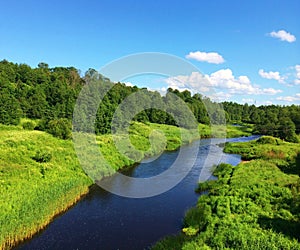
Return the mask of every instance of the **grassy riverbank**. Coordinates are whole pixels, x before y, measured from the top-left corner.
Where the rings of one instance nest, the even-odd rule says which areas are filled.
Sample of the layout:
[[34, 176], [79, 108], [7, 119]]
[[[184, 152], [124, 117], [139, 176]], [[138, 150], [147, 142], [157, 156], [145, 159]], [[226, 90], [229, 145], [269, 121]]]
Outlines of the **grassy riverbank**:
[[[71, 140], [62, 140], [40, 131], [25, 130], [20, 126], [8, 126], [0, 125], [0, 236], [0, 249], [7, 249], [14, 245], [21, 240], [31, 237], [35, 233], [46, 226], [55, 215], [65, 210], [73, 204], [83, 195], [88, 192], [88, 188], [93, 182], [86, 176], [79, 163]], [[149, 151], [150, 144], [148, 138], [149, 134], [154, 130], [160, 130], [166, 137], [166, 150], [173, 150], [179, 147], [182, 143], [186, 143], [195, 139], [197, 133], [188, 135], [188, 131], [183, 131], [186, 135], [186, 141], [182, 141], [179, 128], [167, 125], [134, 123], [130, 129], [130, 140], [135, 147], [147, 153], [148, 154], [141, 154], [140, 158], [155, 154], [157, 150], [163, 150], [159, 146]], [[132, 165], [134, 162], [121, 154], [116, 150], [111, 135], [101, 135], [96, 138], [102, 153], [110, 163], [113, 168], [117, 170], [123, 167]]]
[[[8, 126], [0, 125], [0, 240], [0, 249], [9, 248], [24, 239], [30, 237], [48, 224], [54, 216], [64, 211], [73, 204], [83, 195], [87, 193], [92, 181], [86, 176], [79, 163], [71, 140], [61, 140], [41, 131], [25, 130], [20, 126]], [[151, 124], [133, 123], [130, 129], [130, 139], [132, 144], [142, 152], [137, 156], [137, 160], [157, 153], [162, 150], [174, 150], [183, 144], [188, 143], [200, 136], [197, 132], [190, 133], [186, 130], [182, 130], [185, 135], [182, 140], [181, 131], [178, 127], [158, 124]], [[111, 135], [99, 135], [97, 141], [102, 153], [113, 168], [117, 170], [127, 166], [131, 166], [134, 162], [118, 152]], [[210, 136], [211, 131], [209, 127], [204, 125], [199, 125], [199, 132], [202, 138], [206, 138]], [[151, 149], [148, 137], [155, 130], [157, 142]], [[238, 131], [239, 127], [233, 130]], [[122, 140], [122, 136], [117, 139]]]
[[242, 158], [251, 161], [243, 162], [236, 167], [223, 163], [214, 170], [214, 174], [219, 179], [199, 184], [199, 192], [209, 190], [208, 194], [201, 195], [196, 206], [189, 210], [186, 214], [181, 235], [168, 237], [156, 244], [152, 249], [282, 249], [300, 249], [300, 180], [299, 175], [300, 171], [300, 149], [299, 144], [285, 142], [279, 139], [271, 137], [263, 137], [256, 141], [241, 143], [228, 143], [225, 148], [225, 152], [242, 154]]
[[88, 186], [92, 184], [90, 180], [83, 172], [79, 164], [71, 142], [57, 139], [46, 133], [38, 131], [28, 131], [18, 127], [0, 125], [0, 218], [0, 249], [9, 248], [17, 242], [32, 235], [42, 228], [46, 226], [55, 215], [65, 210], [79, 199], [80, 196], [88, 192]]

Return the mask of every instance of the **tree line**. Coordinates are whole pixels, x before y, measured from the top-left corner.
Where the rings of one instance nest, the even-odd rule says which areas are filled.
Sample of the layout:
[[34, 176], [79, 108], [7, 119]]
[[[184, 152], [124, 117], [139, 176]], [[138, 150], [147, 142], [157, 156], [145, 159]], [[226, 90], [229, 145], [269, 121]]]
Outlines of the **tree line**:
[[[36, 129], [47, 131], [60, 138], [69, 138], [71, 134], [71, 126], [74, 107], [78, 96], [83, 87], [92, 82], [96, 82], [110, 90], [103, 96], [96, 113], [96, 118], [93, 124], [93, 128], [97, 134], [111, 133], [111, 124], [117, 109], [124, 100], [132, 94], [139, 93], [136, 103], [129, 112], [137, 112], [133, 119], [137, 121], [159, 123], [185, 127], [189, 128], [191, 123], [183, 106], [174, 96], [179, 97], [192, 112], [197, 122], [204, 124], [247, 123], [255, 124], [255, 131], [260, 134], [273, 135], [289, 141], [297, 141], [296, 133], [300, 133], [300, 107], [295, 105], [287, 106], [272, 105], [256, 107], [255, 105], [241, 104], [230, 102], [217, 103], [202, 95], [197, 93], [193, 95], [188, 90], [180, 91], [169, 88], [165, 96], [161, 96], [159, 92], [149, 90], [142, 88], [127, 86], [123, 83], [114, 83], [93, 69], [89, 69], [82, 77], [79, 70], [73, 67], [58, 67], [50, 68], [48, 64], [41, 62], [35, 69], [25, 64], [17, 64], [4, 60], [0, 62], [0, 123], [10, 125], [19, 125], [21, 117], [40, 121], [32, 127]], [[84, 123], [89, 121], [87, 115], [89, 108], [97, 103], [90, 100], [81, 100], [87, 108], [78, 117], [82, 118], [83, 126], [87, 129]], [[123, 118], [126, 110], [119, 111]], [[142, 111], [138, 113], [139, 107], [145, 107]], [[89, 89], [93, 95], [95, 90]]]
[[258, 134], [269, 135], [277, 137], [292, 142], [297, 142], [298, 140], [296, 134], [300, 134], [300, 106], [298, 105], [283, 106], [275, 105], [265, 105], [257, 107], [254, 105], [248, 105], [247, 103], [243, 105], [231, 102], [223, 102], [223, 107], [227, 114], [227, 122], [234, 123], [240, 123], [242, 122], [247, 123], [254, 124], [254, 132]]

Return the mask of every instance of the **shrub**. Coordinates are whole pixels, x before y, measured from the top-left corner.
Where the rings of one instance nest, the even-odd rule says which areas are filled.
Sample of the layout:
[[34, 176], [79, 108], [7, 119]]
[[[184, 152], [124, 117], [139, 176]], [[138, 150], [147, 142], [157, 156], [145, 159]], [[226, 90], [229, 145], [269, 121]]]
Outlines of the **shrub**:
[[267, 144], [278, 145], [278, 139], [275, 138], [271, 136], [263, 136], [257, 140], [257, 143], [263, 144]]
[[213, 187], [213, 185], [218, 181], [216, 180], [208, 180], [204, 182], [199, 182], [198, 185], [197, 189], [196, 187], [196, 192], [202, 192], [207, 191]]
[[40, 120], [39, 121], [36, 127], [35, 128], [36, 130], [45, 131], [47, 130], [47, 126], [49, 123], [50, 122], [46, 119], [44, 118]]
[[47, 132], [48, 132], [54, 136], [63, 139], [70, 139], [71, 137], [71, 123], [68, 119], [64, 118], [58, 118], [60, 119], [56, 119], [52, 120], [49, 122]]
[[229, 164], [222, 163], [218, 165], [213, 172], [213, 176], [214, 175], [218, 177], [222, 177], [220, 176], [224, 177], [225, 175], [229, 175], [231, 174], [233, 170], [233, 166], [232, 166]]
[[31, 158], [37, 162], [42, 163], [48, 162], [50, 161], [52, 157], [51, 153], [47, 152], [48, 151], [38, 150], [34, 156]]
[[31, 121], [27, 121], [22, 124], [23, 129], [30, 130], [34, 130], [36, 126], [37, 125], [33, 122]]
[[193, 236], [197, 234], [199, 230], [198, 228], [190, 227], [185, 227], [187, 228], [183, 228], [182, 231], [185, 235], [189, 236]]

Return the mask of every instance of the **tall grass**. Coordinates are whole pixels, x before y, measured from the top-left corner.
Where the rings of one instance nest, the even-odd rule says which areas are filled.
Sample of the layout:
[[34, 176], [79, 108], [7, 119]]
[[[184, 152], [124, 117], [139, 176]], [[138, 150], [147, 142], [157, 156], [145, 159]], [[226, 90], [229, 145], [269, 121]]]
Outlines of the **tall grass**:
[[[48, 224], [55, 215], [65, 210], [79, 199], [83, 194], [87, 193], [92, 181], [83, 171], [78, 160], [71, 140], [62, 140], [54, 137], [44, 132], [25, 129], [22, 128], [24, 123], [32, 122], [25, 119], [20, 126], [8, 126], [0, 125], [0, 245], [0, 249], [9, 249], [23, 239], [28, 238]], [[184, 143], [187, 143], [199, 137], [195, 131], [191, 133], [186, 130], [173, 126], [153, 124], [132, 123], [130, 127], [130, 140], [132, 145], [124, 144], [122, 150], [135, 152], [134, 148], [139, 150], [140, 154], [135, 159], [129, 158], [118, 151], [111, 135], [103, 135], [97, 136], [97, 143], [104, 157], [115, 170], [131, 165], [144, 158], [159, 153], [164, 150], [174, 150]], [[126, 135], [118, 135], [115, 140], [122, 142]], [[154, 135], [151, 145], [148, 138]], [[103, 169], [103, 176], [110, 174]]]
[[[44, 132], [32, 130], [37, 122], [27, 119], [22, 119], [20, 126], [10, 126], [0, 125], [0, 245], [0, 249], [10, 248], [20, 241], [31, 236], [48, 224], [55, 215], [65, 210], [83, 195], [88, 192], [88, 187], [93, 183], [81, 168], [71, 140], [62, 140], [54, 137]], [[124, 167], [130, 166], [146, 157], [157, 154], [164, 150], [175, 150], [181, 145], [192, 141], [200, 137], [204, 138], [212, 136], [210, 126], [199, 124], [199, 131], [190, 131], [173, 126], [158, 124], [152, 124], [132, 123], [129, 129], [131, 146], [122, 142], [126, 136], [120, 134], [113, 139], [112, 135], [99, 135], [96, 139], [103, 156], [114, 170], [118, 170]], [[127, 151], [127, 156], [119, 152], [115, 145], [114, 140], [119, 141], [123, 151]], [[100, 169], [103, 177], [111, 173], [106, 169]], [[136, 155], [129, 157], [131, 153]], [[154, 139], [150, 141], [151, 135]]]
[[203, 124], [199, 124], [198, 128], [201, 138], [212, 138], [210, 137], [222, 138], [226, 137], [229, 138], [246, 136], [250, 136], [252, 134], [253, 126], [254, 125], [248, 124], [244, 124], [240, 126], [234, 126], [229, 124], [225, 125], [214, 125], [213, 128], [211, 126]]
[[182, 233], [176, 236], [167, 237], [153, 246], [153, 249], [249, 249], [300, 249], [300, 183], [299, 172], [295, 171], [299, 168], [299, 158], [300, 150], [299, 143], [288, 143], [276, 138], [264, 137], [259, 140], [245, 143], [228, 143], [225, 148], [226, 152], [240, 153], [247, 158], [253, 158], [248, 162], [244, 162], [235, 167], [225, 164], [221, 164], [214, 170], [214, 174], [219, 179], [199, 184], [198, 192], [209, 190], [208, 194], [200, 196], [197, 205], [186, 213]]
[[[17, 127], [5, 127], [1, 126], [0, 133], [0, 223], [0, 248], [4, 249], [9, 248], [21, 240], [29, 237], [49, 223], [55, 214], [61, 212], [78, 200], [80, 196], [88, 192], [88, 187], [92, 183], [82, 170], [77, 160], [71, 141], [67, 141], [59, 140], [43, 132], [23, 130]], [[37, 161], [35, 157], [38, 152], [44, 152], [51, 156], [48, 162]]]

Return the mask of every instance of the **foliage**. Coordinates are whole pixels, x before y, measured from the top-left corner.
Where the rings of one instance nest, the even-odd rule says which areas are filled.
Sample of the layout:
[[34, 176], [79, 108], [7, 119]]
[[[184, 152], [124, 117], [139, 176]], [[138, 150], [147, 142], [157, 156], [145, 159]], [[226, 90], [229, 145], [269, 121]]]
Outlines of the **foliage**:
[[28, 131], [16, 126], [6, 126], [0, 125], [0, 201], [0, 249], [5, 249], [10, 247], [20, 240], [31, 236], [50, 222], [53, 216], [63, 211], [77, 200], [80, 196], [88, 191], [88, 187], [92, 183], [82, 170], [78, 161], [71, 141], [66, 141], [57, 139], [46, 133], [38, 131]]
[[67, 139], [71, 138], [71, 123], [68, 119], [64, 118], [58, 118], [60, 119], [55, 119], [50, 121], [48, 124], [47, 128], [47, 132], [48, 132], [54, 136], [59, 138], [62, 139]]
[[[79, 163], [71, 140], [61, 140], [44, 132], [33, 130], [25, 130], [20, 126], [9, 126], [0, 124], [0, 222], [0, 248], [8, 248], [23, 239], [31, 236], [50, 222], [53, 216], [69, 207], [82, 195], [88, 191], [88, 187], [92, 182], [83, 171]], [[166, 149], [173, 150], [184, 144], [200, 137], [196, 130], [195, 134], [177, 127], [160, 124], [146, 124], [135, 122], [129, 128], [131, 145], [123, 144], [124, 149], [130, 153], [137, 149], [141, 152], [135, 160], [141, 160], [145, 157], [157, 154]], [[112, 167], [116, 170], [133, 165], [135, 161], [120, 153], [115, 146], [112, 135], [99, 135], [96, 139], [102, 154]], [[115, 139], [120, 141], [124, 140], [125, 135], [118, 135]], [[108, 174], [105, 169], [101, 169], [104, 177]], [[150, 143], [149, 138], [152, 134], [153, 138]]]
[[192, 227], [186, 227], [188, 228], [184, 228], [183, 227], [182, 232], [188, 236], [193, 236], [197, 234], [199, 230], [199, 229]]
[[30, 130], [35, 130], [33, 129], [37, 126], [36, 125], [33, 121], [26, 121], [22, 123], [22, 125], [23, 129]]
[[268, 144], [279, 145], [280, 140], [277, 139], [271, 136], [263, 136], [261, 137], [255, 142], [263, 144]]
[[278, 106], [273, 105], [267, 106], [261, 106], [257, 107], [253, 105], [249, 106], [247, 103], [243, 105], [231, 102], [224, 102], [223, 106], [228, 116], [227, 122], [235, 123], [239, 123], [243, 122], [250, 123], [254, 124], [254, 131], [258, 134], [275, 136], [290, 142], [297, 142], [298, 140], [296, 134], [300, 134], [300, 106], [293, 105], [289, 106]]
[[[263, 137], [258, 140], [244, 143], [228, 143], [225, 148], [227, 152], [231, 152], [254, 156], [255, 160], [242, 163], [235, 167], [228, 164], [221, 164], [214, 170], [214, 174], [219, 179], [199, 184], [200, 191], [209, 189], [209, 193], [200, 197], [196, 206], [188, 211], [185, 216], [182, 234], [166, 238], [154, 245], [152, 249], [281, 249], [300, 249], [300, 201], [299, 175], [295, 175], [295, 169], [299, 169], [299, 157], [300, 153], [299, 144], [290, 143], [271, 137]], [[278, 153], [269, 155], [270, 149]], [[277, 154], [281, 151], [283, 155]]]
[[[55, 124], [62, 119], [67, 119], [71, 122], [75, 103], [80, 91], [86, 85], [88, 93], [89, 100], [81, 99], [82, 113], [77, 115], [81, 126], [77, 129], [81, 131], [90, 132], [95, 130], [98, 135], [111, 133], [112, 118], [121, 114], [123, 118], [130, 113], [135, 113], [133, 120], [145, 123], [149, 122], [179, 126], [190, 129], [191, 123], [184, 108], [188, 107], [193, 114], [195, 119], [198, 123], [213, 126], [228, 123], [250, 123], [254, 125], [254, 130], [260, 134], [276, 136], [287, 141], [297, 142], [296, 134], [300, 132], [300, 107], [295, 105], [282, 107], [273, 105], [257, 107], [253, 105], [244, 104], [244, 105], [230, 102], [216, 103], [198, 93], [193, 95], [187, 90], [181, 92], [175, 89], [168, 88], [166, 96], [162, 96], [157, 92], [149, 91], [145, 88], [140, 89], [135, 86], [131, 87], [121, 83], [113, 83], [93, 69], [89, 69], [82, 78], [78, 70], [73, 67], [58, 67], [50, 68], [46, 62], [40, 62], [37, 68], [32, 68], [25, 64], [16, 64], [3, 60], [0, 64], [0, 123], [18, 125], [21, 118], [42, 119], [37, 129], [49, 131], [61, 138], [69, 138], [68, 133], [59, 131], [55, 128], [48, 129], [48, 125], [53, 119]], [[237, 130], [237, 126], [231, 126], [227, 132], [229, 137], [244, 135], [248, 135], [253, 130], [245, 125]], [[125, 98], [135, 93], [139, 95], [129, 110], [124, 110], [118, 113], [117, 109]], [[96, 83], [103, 89], [109, 90], [105, 95], [101, 96], [102, 101], [98, 108], [99, 92], [91, 83]], [[90, 113], [92, 107], [97, 107], [96, 119], [95, 123]], [[174, 96], [181, 98], [186, 106], [175, 100]], [[118, 123], [132, 122], [120, 119]], [[162, 110], [148, 107], [155, 107], [156, 103]], [[178, 121], [174, 120], [173, 114], [177, 115]], [[211, 137], [205, 133], [205, 137]], [[140, 107], [144, 109], [139, 112]]]
[[38, 150], [34, 156], [31, 158], [37, 162], [41, 163], [45, 163], [50, 161], [52, 157], [51, 153], [50, 153], [47, 151]]
[[227, 124], [227, 130], [226, 137], [228, 138], [239, 137], [246, 136], [250, 136], [252, 134], [253, 126], [251, 124], [247, 124], [235, 125]]
[[13, 86], [11, 84], [3, 85], [2, 86], [1, 78], [0, 81], [0, 123], [8, 125], [10, 124], [15, 125], [19, 124], [22, 112], [20, 108], [20, 106], [16, 99], [14, 95], [15, 91]]

